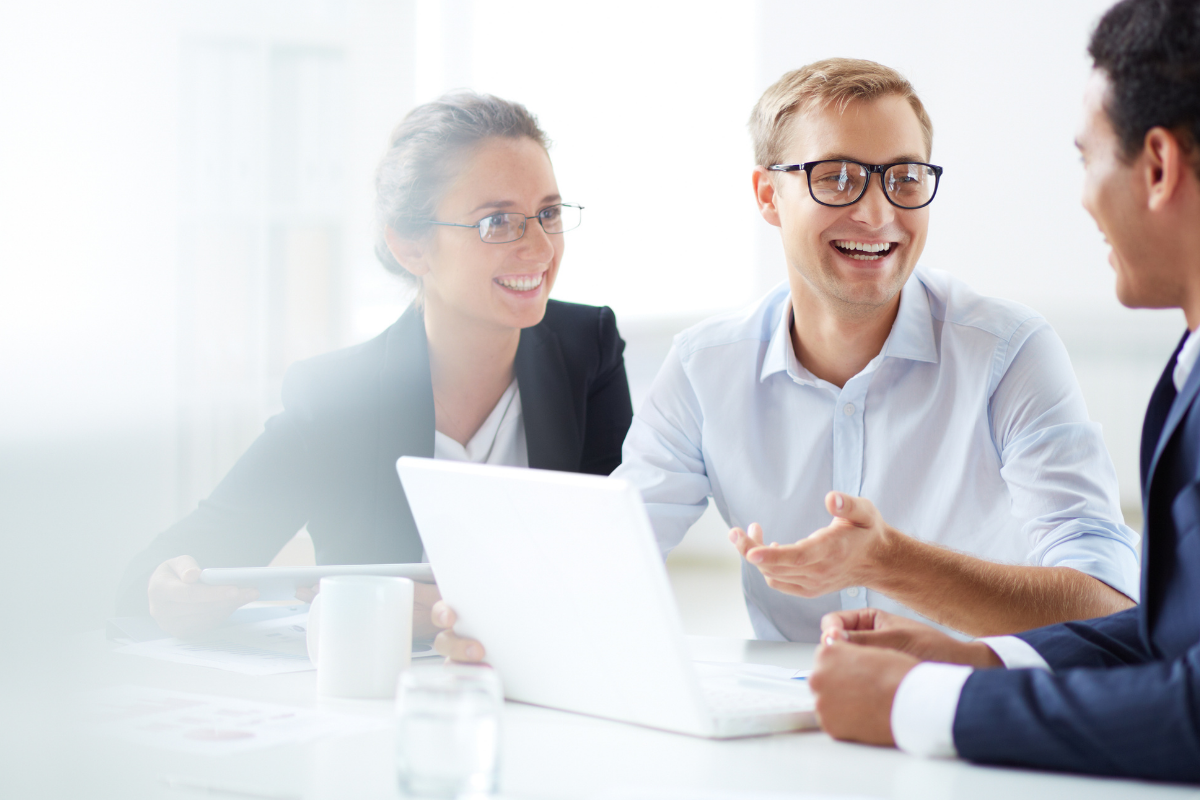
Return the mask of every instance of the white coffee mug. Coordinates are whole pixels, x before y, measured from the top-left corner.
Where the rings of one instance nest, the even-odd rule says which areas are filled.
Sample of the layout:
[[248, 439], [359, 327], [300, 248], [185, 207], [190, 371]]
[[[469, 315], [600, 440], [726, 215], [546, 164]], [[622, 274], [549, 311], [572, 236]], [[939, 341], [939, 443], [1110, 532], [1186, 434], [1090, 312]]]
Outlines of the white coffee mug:
[[307, 641], [310, 658], [317, 666], [317, 691], [322, 695], [352, 698], [389, 698], [394, 696], [398, 674], [410, 665], [414, 585], [410, 579], [380, 576], [343, 576], [321, 578], [320, 590], [309, 611]]

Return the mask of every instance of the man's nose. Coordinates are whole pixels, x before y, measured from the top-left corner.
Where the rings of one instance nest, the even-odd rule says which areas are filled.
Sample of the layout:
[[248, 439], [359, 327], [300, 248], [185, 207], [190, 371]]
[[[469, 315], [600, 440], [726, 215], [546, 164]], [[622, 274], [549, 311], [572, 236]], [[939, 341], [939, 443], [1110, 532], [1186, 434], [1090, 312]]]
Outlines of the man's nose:
[[878, 228], [892, 221], [895, 215], [895, 208], [886, 197], [883, 182], [883, 175], [876, 173], [871, 173], [864, 196], [853, 206], [852, 218], [870, 227]]

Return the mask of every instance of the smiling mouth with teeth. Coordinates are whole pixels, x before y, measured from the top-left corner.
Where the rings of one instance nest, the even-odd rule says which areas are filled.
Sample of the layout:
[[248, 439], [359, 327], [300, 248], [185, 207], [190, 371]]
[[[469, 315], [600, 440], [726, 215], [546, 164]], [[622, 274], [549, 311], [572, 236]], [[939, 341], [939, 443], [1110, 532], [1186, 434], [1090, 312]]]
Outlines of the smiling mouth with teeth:
[[856, 260], [867, 261], [875, 261], [888, 256], [894, 243], [887, 242], [883, 243], [868, 243], [849, 240], [836, 240], [832, 243], [836, 249], [844, 255]]
[[522, 292], [529, 291], [539, 288], [543, 283], [546, 273], [543, 272], [536, 275], [514, 276], [506, 276], [494, 279], [495, 282], [501, 286], [510, 290]]

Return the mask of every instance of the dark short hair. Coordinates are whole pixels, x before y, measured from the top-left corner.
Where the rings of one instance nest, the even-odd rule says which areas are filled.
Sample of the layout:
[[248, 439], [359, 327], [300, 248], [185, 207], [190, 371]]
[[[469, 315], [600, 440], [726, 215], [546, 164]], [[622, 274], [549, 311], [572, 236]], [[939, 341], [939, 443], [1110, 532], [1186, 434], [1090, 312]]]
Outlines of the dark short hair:
[[534, 115], [519, 103], [469, 91], [457, 91], [411, 109], [389, 138], [389, 148], [378, 165], [375, 182], [377, 231], [375, 252], [384, 267], [403, 278], [418, 282], [393, 257], [386, 244], [385, 229], [389, 227], [402, 236], [415, 239], [426, 235], [431, 228], [429, 224], [444, 193], [458, 175], [463, 161], [476, 147], [489, 138], [530, 139], [547, 150], [549, 141]]
[[1132, 160], [1142, 149], [1146, 133], [1154, 127], [1163, 127], [1171, 131], [1192, 156], [1193, 164], [1200, 177], [1200, 154], [1196, 151], [1200, 138], [1200, 0], [1122, 0], [1104, 14], [1093, 33], [1088, 50], [1095, 66], [1106, 74], [1111, 86], [1105, 109], [1121, 144], [1124, 158]]

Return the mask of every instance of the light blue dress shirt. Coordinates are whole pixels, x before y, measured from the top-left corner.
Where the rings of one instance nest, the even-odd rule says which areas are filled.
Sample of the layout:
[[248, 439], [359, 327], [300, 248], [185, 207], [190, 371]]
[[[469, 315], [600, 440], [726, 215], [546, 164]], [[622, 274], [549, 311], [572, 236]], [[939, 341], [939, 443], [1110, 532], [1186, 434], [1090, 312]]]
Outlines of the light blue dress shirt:
[[[871, 499], [891, 525], [911, 536], [997, 562], [1074, 567], [1137, 600], [1139, 585], [1138, 536], [1122, 522], [1116, 475], [1097, 424], [1090, 421], [1065, 348], [1046, 320], [1023, 305], [979, 295], [947, 273], [918, 268], [903, 288], [897, 318], [880, 354], [841, 388], [815, 377], [796, 360], [789, 333], [792, 310], [788, 285], [782, 283], [751, 309], [715, 317], [679, 334], [623, 446], [623, 464], [614, 474], [640, 488], [663, 556], [678, 544], [712, 497], [728, 525], [762, 524], [766, 542], [794, 543], [830, 523], [823, 496], [832, 489]], [[743, 587], [752, 624], [759, 638], [817, 642], [820, 617], [831, 611], [871, 606], [923, 620], [921, 616], [877, 592], [858, 586], [809, 600], [771, 590], [757, 569], [743, 562]]]

